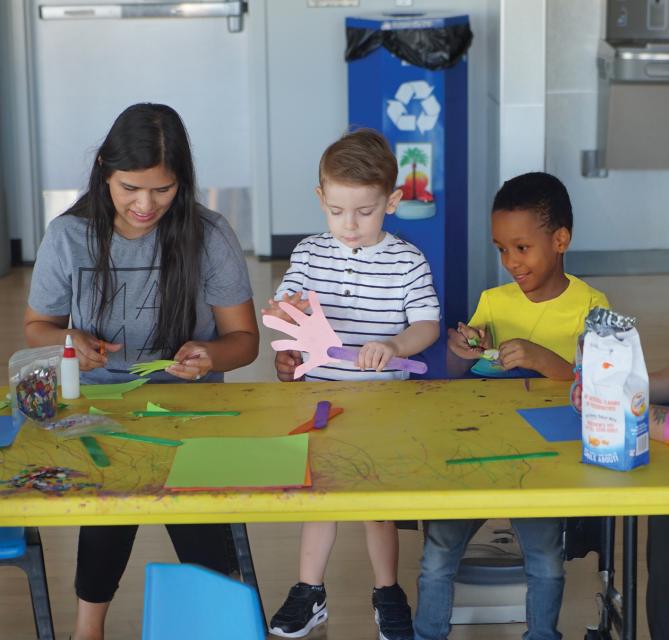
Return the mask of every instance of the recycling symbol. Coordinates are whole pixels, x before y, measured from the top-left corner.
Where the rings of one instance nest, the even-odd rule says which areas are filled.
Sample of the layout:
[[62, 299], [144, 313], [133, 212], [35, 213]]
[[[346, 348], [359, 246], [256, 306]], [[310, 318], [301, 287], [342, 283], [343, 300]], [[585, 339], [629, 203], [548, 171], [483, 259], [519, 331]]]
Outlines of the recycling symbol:
[[[395, 99], [388, 100], [387, 115], [400, 131], [414, 131], [418, 129], [422, 134], [434, 128], [441, 110], [440, 104], [432, 93], [435, 88], [424, 81], [403, 82], [398, 88], [395, 95]], [[418, 101], [420, 105], [420, 114], [416, 116], [407, 109], [413, 101]]]

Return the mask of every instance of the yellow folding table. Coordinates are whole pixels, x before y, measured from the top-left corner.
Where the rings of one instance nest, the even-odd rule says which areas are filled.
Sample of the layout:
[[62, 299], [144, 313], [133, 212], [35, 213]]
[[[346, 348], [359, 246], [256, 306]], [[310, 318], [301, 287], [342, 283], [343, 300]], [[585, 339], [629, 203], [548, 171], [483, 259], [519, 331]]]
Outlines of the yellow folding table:
[[[282, 436], [311, 417], [318, 401], [325, 400], [345, 410], [324, 429], [310, 432], [311, 489], [171, 493], [163, 488], [176, 448], [105, 437], [96, 438], [112, 464], [98, 469], [79, 440], [63, 440], [26, 422], [11, 448], [0, 449], [0, 481], [6, 482], [29, 465], [70, 467], [85, 474], [84, 481], [101, 485], [97, 488], [72, 489], [56, 496], [0, 484], [0, 526], [29, 526], [230, 522], [234, 523], [330, 520], [427, 519], [620, 515], [627, 516], [669, 513], [669, 449], [653, 442], [650, 465], [625, 474], [581, 463], [581, 442], [547, 442], [518, 415], [515, 409], [566, 405], [569, 385], [543, 380], [480, 380], [335, 383], [266, 383], [145, 385], [127, 394], [123, 400], [71, 401], [63, 414], [87, 412], [90, 404], [107, 411], [131, 433], [175, 439], [209, 436]], [[138, 418], [128, 412], [145, 409], [148, 400], [174, 410], [240, 411], [237, 417], [208, 417], [186, 420], [178, 417]], [[451, 458], [505, 456], [538, 451], [557, 452], [556, 456], [453, 465], [445, 464]], [[626, 523], [631, 537], [637, 521], [631, 517]]]

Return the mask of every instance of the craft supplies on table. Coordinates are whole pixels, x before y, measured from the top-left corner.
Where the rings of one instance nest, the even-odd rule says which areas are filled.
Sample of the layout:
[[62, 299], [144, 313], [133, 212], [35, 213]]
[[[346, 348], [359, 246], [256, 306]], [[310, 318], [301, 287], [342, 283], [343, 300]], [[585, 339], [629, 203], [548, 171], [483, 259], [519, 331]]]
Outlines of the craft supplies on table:
[[56, 415], [58, 407], [58, 374], [62, 351], [62, 347], [58, 346], [21, 350], [12, 355], [9, 362], [9, 372], [10, 394], [12, 405], [12, 414], [16, 423], [20, 422], [20, 416], [23, 415], [38, 424], [52, 420]]
[[498, 455], [450, 459], [446, 460], [446, 464], [451, 465], [497, 462], [512, 461], [537, 458], [555, 457], [559, 455], [559, 452], [549, 451], [544, 451], [540, 452], [535, 452], [511, 454], [504, 454]]
[[162, 371], [178, 362], [175, 360], [161, 359], [152, 361], [138, 363], [129, 367], [128, 371], [133, 374], [144, 377], [158, 371]]
[[79, 361], [76, 355], [71, 336], [67, 334], [60, 370], [61, 374], [60, 380], [61, 388], [61, 394], [64, 399], [77, 399], [80, 394], [80, 378]]
[[229, 488], [277, 488], [302, 487], [311, 485], [308, 454], [309, 446], [309, 434], [293, 436], [265, 437], [233, 437], [187, 438], [177, 452], [164, 487], [174, 491], [215, 490]]
[[123, 383], [109, 384], [80, 385], [81, 394], [88, 399], [92, 400], [97, 399], [122, 400], [125, 394], [147, 383], [148, 378], [141, 378], [139, 379]]

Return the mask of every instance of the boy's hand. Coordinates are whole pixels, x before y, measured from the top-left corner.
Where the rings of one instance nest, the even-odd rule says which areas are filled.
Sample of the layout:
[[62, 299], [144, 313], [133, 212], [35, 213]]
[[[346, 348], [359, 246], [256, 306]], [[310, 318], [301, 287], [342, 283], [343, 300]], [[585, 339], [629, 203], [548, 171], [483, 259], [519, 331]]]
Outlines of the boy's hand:
[[[291, 323], [295, 324], [295, 321], [285, 312], [279, 307], [279, 302], [271, 298], [268, 302], [268, 308], [262, 308], [260, 312], [264, 315], [271, 315]], [[291, 305], [304, 313], [309, 307], [309, 300], [301, 300], [302, 292], [296, 292], [290, 296], [288, 293], [284, 293], [282, 301]]]
[[276, 353], [275, 360], [275, 366], [278, 379], [285, 382], [291, 382], [295, 380], [294, 377], [295, 370], [302, 362], [302, 357], [301, 352], [293, 350], [288, 351], [280, 351]]
[[543, 369], [545, 357], [550, 351], [530, 341], [523, 339], [513, 339], [500, 344], [499, 349], [499, 362], [505, 370], [509, 370], [518, 367], [539, 371]]
[[457, 330], [451, 329], [448, 330], [448, 347], [451, 352], [463, 359], [467, 359], [471, 360], [480, 358], [483, 351], [492, 347], [492, 340], [486, 329], [479, 329], [471, 327], [462, 323], [458, 323]]
[[535, 371], [547, 378], [558, 380], [573, 381], [574, 377], [573, 369], [574, 365], [564, 359], [556, 353], [548, 349], [530, 341], [522, 339], [514, 339], [499, 344], [499, 362], [505, 370], [521, 367]]
[[398, 350], [395, 344], [390, 341], [380, 342], [382, 341], [374, 341], [366, 343], [360, 350], [356, 364], [361, 370], [374, 370], [381, 373], [390, 359], [398, 355]]

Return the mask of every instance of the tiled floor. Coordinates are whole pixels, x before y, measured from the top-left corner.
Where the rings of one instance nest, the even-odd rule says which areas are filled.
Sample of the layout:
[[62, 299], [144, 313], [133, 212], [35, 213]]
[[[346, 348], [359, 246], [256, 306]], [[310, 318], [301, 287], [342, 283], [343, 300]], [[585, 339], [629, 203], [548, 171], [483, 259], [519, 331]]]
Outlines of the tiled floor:
[[[372, 580], [360, 524], [347, 523], [340, 526], [337, 544], [330, 561], [327, 577], [330, 617], [328, 624], [312, 633], [312, 640], [371, 640], [377, 637], [370, 602]], [[669, 363], [669, 344], [665, 338], [667, 329], [669, 276], [590, 278], [591, 284], [607, 292], [613, 308], [638, 316], [649, 369]], [[107, 640], [127, 640], [140, 638], [144, 565], [146, 561], [174, 561], [175, 557], [163, 527], [141, 527], [130, 563], [108, 617]], [[298, 525], [253, 525], [249, 527], [256, 566], [268, 616], [280, 605], [290, 584], [296, 580]], [[67, 640], [74, 618], [75, 600], [72, 588], [76, 545], [76, 528], [46, 528], [42, 530], [55, 623], [59, 640]], [[599, 587], [594, 553], [587, 558], [567, 563], [567, 585], [560, 626], [566, 640], [582, 639], [586, 625], [595, 623], [597, 618], [595, 594]], [[30, 270], [22, 267], [0, 281], [0, 361], [6, 362], [11, 354], [23, 346], [22, 318], [29, 285]], [[0, 638], [27, 640], [34, 637], [27, 585], [20, 571], [4, 567], [0, 572]], [[401, 531], [400, 579], [415, 606], [415, 584], [421, 547], [421, 535], [414, 532]], [[260, 262], [248, 259], [258, 309], [263, 305], [286, 266], [284, 262]], [[492, 625], [458, 626], [451, 635], [452, 640], [489, 640], [521, 637], [525, 625]], [[266, 381], [274, 378], [272, 356], [267, 335], [263, 332], [260, 356], [256, 362], [227, 376], [228, 381]], [[643, 601], [645, 569], [641, 552], [639, 566], [639, 640], [647, 640]], [[7, 384], [7, 371], [0, 371], [0, 384]], [[643, 526], [640, 545], [645, 542]], [[622, 567], [618, 556], [616, 567]]]

